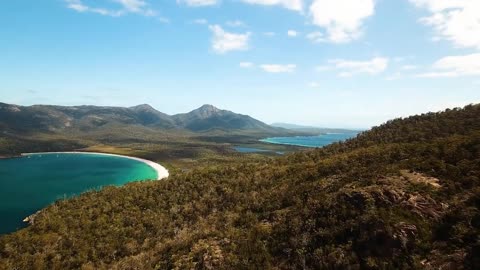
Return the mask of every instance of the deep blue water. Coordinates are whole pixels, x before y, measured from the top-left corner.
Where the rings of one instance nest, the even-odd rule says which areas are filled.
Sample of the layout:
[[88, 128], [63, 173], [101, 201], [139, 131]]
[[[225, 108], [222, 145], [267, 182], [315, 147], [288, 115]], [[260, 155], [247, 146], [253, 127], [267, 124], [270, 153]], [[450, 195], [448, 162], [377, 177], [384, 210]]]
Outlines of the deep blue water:
[[122, 185], [128, 182], [138, 180], [157, 179], [157, 172], [149, 166], [141, 162], [135, 160], [119, 157], [89, 154], [70, 154], [42, 154], [18, 158], [0, 160], [0, 234], [11, 232], [26, 225], [21, 220], [58, 199], [79, 194], [86, 191], [108, 185]]
[[335, 142], [343, 141], [356, 136], [359, 132], [354, 132], [350, 133], [335, 133], [323, 134], [316, 136], [306, 136], [284, 137], [273, 137], [260, 140], [264, 142], [276, 144], [292, 145], [315, 148], [316, 147], [322, 147], [331, 144]]

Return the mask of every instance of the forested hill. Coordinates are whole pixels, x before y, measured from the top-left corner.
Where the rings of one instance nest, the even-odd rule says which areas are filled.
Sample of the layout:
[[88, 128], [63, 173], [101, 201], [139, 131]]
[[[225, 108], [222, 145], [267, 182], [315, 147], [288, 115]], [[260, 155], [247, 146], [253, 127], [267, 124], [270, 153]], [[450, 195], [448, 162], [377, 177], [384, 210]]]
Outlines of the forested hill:
[[469, 105], [462, 109], [461, 108], [449, 109], [440, 113], [429, 113], [410, 117], [403, 119], [402, 118], [389, 121], [385, 124], [375, 128], [363, 134], [352, 143], [362, 146], [370, 144], [403, 142], [426, 141], [447, 137], [453, 135], [466, 135], [476, 131], [480, 130], [480, 105]]
[[58, 202], [41, 212], [30, 227], [0, 238], [0, 268], [9, 269], [303, 269], [480, 269], [480, 106], [474, 106], [394, 120], [360, 135], [356, 139], [315, 150], [295, 153], [285, 157], [258, 163], [240, 163], [226, 167], [205, 168], [175, 175], [164, 181], [133, 183], [121, 188], [110, 187], [98, 192], [91, 192], [73, 199]]

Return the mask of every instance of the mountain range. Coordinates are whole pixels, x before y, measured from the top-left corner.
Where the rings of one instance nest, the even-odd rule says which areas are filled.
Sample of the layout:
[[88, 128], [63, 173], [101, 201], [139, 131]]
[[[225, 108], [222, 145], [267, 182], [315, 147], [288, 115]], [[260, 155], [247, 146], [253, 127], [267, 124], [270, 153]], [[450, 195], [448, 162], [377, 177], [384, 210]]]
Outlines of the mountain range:
[[171, 130], [182, 130], [194, 132], [204, 132], [216, 130], [227, 131], [253, 131], [269, 133], [280, 133], [286, 131], [279, 128], [268, 125], [247, 115], [238, 114], [230, 111], [219, 109], [211, 105], [204, 105], [199, 108], [187, 113], [172, 115], [163, 113], [146, 104], [130, 107], [79, 106], [61, 106], [43, 105], [23, 106], [0, 103], [0, 127], [3, 132], [17, 133], [60, 132], [71, 130], [88, 131], [96, 130], [112, 126], [141, 126], [154, 129]]

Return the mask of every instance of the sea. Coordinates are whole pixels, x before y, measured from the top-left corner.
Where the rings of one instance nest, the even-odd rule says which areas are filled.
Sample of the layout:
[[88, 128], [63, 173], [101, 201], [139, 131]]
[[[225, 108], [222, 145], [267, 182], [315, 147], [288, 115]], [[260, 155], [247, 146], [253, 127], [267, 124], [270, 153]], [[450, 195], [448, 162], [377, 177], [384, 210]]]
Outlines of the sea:
[[120, 186], [133, 181], [157, 179], [157, 172], [145, 163], [123, 157], [76, 153], [67, 153], [59, 154], [54, 153], [50, 154], [33, 154], [17, 158], [5, 159], [0, 159], [0, 234], [10, 233], [27, 225], [21, 220], [47, 206], [57, 200], [71, 197], [90, 190], [94, 190], [109, 185]]

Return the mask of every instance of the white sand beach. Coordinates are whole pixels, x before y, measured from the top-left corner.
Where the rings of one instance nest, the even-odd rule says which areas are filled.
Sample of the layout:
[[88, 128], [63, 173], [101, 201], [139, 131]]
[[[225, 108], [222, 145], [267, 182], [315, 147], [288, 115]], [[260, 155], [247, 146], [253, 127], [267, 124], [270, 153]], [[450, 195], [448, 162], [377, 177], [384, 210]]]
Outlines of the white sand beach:
[[168, 177], [169, 173], [167, 169], [159, 164], [152, 161], [135, 157], [128, 156], [122, 155], [112, 154], [96, 152], [86, 152], [74, 151], [70, 151], [68, 152], [50, 152], [28, 153], [22, 153], [22, 156], [34, 155], [45, 154], [89, 154], [96, 155], [113, 156], [126, 158], [134, 160], [145, 163], [156, 171], [158, 176], [156, 180], [160, 180]]

